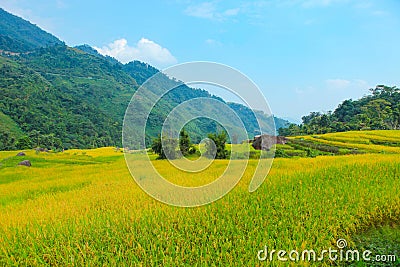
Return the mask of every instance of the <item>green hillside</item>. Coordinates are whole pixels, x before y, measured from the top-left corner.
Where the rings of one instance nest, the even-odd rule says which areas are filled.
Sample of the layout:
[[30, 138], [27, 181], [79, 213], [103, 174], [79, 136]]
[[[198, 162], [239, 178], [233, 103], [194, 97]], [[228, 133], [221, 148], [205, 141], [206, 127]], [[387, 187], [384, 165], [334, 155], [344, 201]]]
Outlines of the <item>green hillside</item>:
[[[3, 150], [10, 147], [12, 148], [18, 141], [23, 135], [23, 133], [17, 124], [8, 116], [1, 112], [0, 113], [0, 138], [2, 142], [0, 142], [0, 150]], [[15, 146], [14, 149], [16, 148]]]
[[[72, 48], [65, 45], [52, 36], [33, 25], [4, 11], [1, 11], [4, 38], [4, 50], [19, 51], [29, 51], [29, 53], [3, 54], [0, 58], [0, 86], [1, 90], [0, 109], [21, 131], [8, 131], [7, 140], [15, 140], [12, 144], [1, 136], [2, 149], [22, 149], [28, 146], [44, 146], [50, 148], [91, 148], [105, 146], [121, 146], [122, 124], [126, 108], [135, 90], [149, 78], [160, 71], [148, 64], [136, 61], [126, 64], [122, 64], [112, 58], [103, 56], [88, 45], [79, 46]], [[212, 98], [224, 102], [221, 98], [212, 95], [205, 90], [191, 88], [160, 73], [159, 80], [148, 91], [149, 95], [158, 92], [167, 86], [175, 89], [167, 93], [154, 107], [149, 119], [146, 135], [147, 146], [160, 132], [162, 123], [171, 110], [182, 102], [199, 97]], [[215, 132], [219, 126], [213, 121], [206, 119], [196, 119], [188, 124], [186, 128], [194, 142], [198, 142], [211, 132]], [[239, 104], [228, 103], [245, 123], [250, 138], [261, 130], [251, 110]], [[261, 129], [265, 131], [272, 131], [267, 126], [271, 119], [262, 114]], [[286, 121], [275, 118], [276, 125], [286, 125]], [[27, 142], [18, 142], [21, 137]]]
[[49, 46], [62, 43], [59, 39], [27, 21], [19, 17], [13, 15], [0, 8], [0, 50], [15, 52], [25, 52], [30, 51], [37, 48]]
[[[120, 136], [120, 125], [114, 112], [106, 109], [114, 107], [108, 100], [115, 90], [131, 90], [126, 93], [127, 99], [132, 91], [132, 87], [121, 87], [118, 82], [112, 82], [113, 75], [103, 76], [100, 81], [88, 77], [64, 76], [60, 73], [62, 69], [51, 68], [54, 73], [46, 73], [39, 68], [33, 69], [34, 65], [4, 58], [0, 58], [0, 85], [3, 90], [0, 100], [0, 110], [16, 122], [29, 138], [35, 138], [40, 132], [41, 140], [38, 145], [48, 146], [52, 143], [62, 143], [64, 147], [80, 147], [114, 145]], [[49, 135], [54, 137], [55, 141], [44, 142]], [[135, 85], [134, 79], [130, 79], [131, 85]], [[123, 113], [122, 107], [119, 113], [121, 117]], [[116, 99], [115, 102], [124, 100]], [[100, 101], [103, 105], [97, 105]], [[44, 64], [51, 64], [49, 61]], [[129, 100], [125, 100], [124, 105]]]

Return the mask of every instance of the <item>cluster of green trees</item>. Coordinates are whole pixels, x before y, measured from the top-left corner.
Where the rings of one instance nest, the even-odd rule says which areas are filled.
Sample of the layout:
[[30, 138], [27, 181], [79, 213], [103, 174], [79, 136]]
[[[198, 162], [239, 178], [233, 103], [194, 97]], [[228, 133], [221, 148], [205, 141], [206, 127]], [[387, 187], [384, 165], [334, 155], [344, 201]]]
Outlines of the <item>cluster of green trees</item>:
[[283, 128], [279, 129], [279, 134], [284, 136], [299, 135], [320, 134], [332, 132], [339, 132], [355, 130], [377, 130], [400, 129], [400, 89], [396, 87], [391, 87], [382, 85], [378, 85], [376, 88], [370, 89], [371, 94], [363, 97], [358, 100], [349, 99], [344, 101], [332, 112], [323, 113], [317, 112], [311, 112], [309, 115], [302, 117], [302, 125], [291, 124], [288, 128]]
[[[195, 154], [199, 152], [196, 148], [192, 143], [190, 139], [189, 134], [183, 128], [179, 135], [179, 139], [176, 139], [168, 137], [163, 137], [163, 139], [159, 136], [153, 140], [151, 147], [152, 151], [158, 155], [158, 159], [176, 159], [182, 156], [186, 157], [187, 156]], [[209, 158], [224, 159], [229, 158], [229, 152], [225, 148], [227, 140], [227, 135], [225, 131], [222, 131], [216, 134], [212, 133], [208, 134], [208, 138], [205, 143], [205, 156]]]
[[53, 133], [49, 134], [43, 134], [36, 130], [32, 130], [28, 135], [24, 135], [16, 139], [15, 137], [11, 135], [7, 132], [0, 133], [0, 138], [3, 142], [0, 142], [0, 150], [16, 150], [36, 148], [46, 148], [54, 151], [58, 151], [63, 149], [63, 145], [61, 139], [57, 137]]
[[181, 155], [186, 157], [186, 156], [197, 153], [196, 147], [192, 143], [188, 134], [183, 128], [179, 135], [179, 139], [176, 139], [166, 136], [161, 137], [160, 135], [154, 139], [152, 143], [151, 148], [153, 152], [159, 155], [157, 159], [177, 159]]
[[229, 157], [229, 152], [225, 149], [225, 145], [227, 141], [227, 135], [225, 131], [221, 131], [220, 133], [212, 133], [208, 134], [208, 138], [205, 143], [206, 153], [205, 151], [205, 156], [210, 158], [221, 159], [225, 159]]

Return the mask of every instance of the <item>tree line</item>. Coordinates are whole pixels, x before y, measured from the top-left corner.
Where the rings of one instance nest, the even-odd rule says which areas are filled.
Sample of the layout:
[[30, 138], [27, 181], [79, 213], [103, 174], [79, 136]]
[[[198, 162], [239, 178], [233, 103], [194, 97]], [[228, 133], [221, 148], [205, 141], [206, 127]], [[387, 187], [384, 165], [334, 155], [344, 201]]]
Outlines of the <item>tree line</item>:
[[63, 144], [60, 138], [56, 137], [54, 133], [46, 134], [42, 134], [40, 131], [34, 130], [27, 135], [22, 136], [18, 138], [16, 138], [12, 135], [7, 132], [0, 133], [0, 138], [3, 142], [0, 142], [0, 150], [19, 150], [35, 148], [46, 148], [55, 151], [59, 151], [63, 149]]
[[391, 87], [383, 85], [379, 85], [370, 90], [370, 94], [357, 100], [348, 99], [342, 102], [334, 111], [330, 111], [326, 113], [316, 112], [312, 112], [308, 115], [302, 117], [302, 122], [300, 125], [292, 124], [287, 128], [280, 128], [278, 131], [280, 135], [287, 136], [317, 134], [321, 134], [333, 132], [341, 132], [355, 130], [383, 130], [400, 129], [400, 89], [395, 86]]
[[[183, 156], [184, 157], [195, 154], [199, 154], [198, 149], [193, 145], [187, 132], [183, 128], [180, 132], [178, 139], [173, 138], [166, 136], [161, 137], [160, 135], [153, 140], [151, 147], [152, 151], [158, 155], [158, 159], [177, 159]], [[205, 150], [204, 155], [209, 158], [221, 159], [225, 159], [229, 157], [229, 151], [225, 149], [226, 144], [227, 140], [227, 135], [225, 131], [222, 131], [218, 133], [208, 133], [208, 139], [205, 140]]]

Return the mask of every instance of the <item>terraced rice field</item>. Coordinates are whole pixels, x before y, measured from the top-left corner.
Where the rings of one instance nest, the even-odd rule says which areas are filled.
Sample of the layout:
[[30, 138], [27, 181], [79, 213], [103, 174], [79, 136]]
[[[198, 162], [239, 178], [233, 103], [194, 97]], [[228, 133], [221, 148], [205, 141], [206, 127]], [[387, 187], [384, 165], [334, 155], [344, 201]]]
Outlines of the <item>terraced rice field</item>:
[[[258, 253], [266, 247], [271, 250], [322, 250], [336, 247], [336, 241], [341, 238], [347, 240], [348, 248], [369, 249], [375, 254], [397, 255], [397, 260], [391, 266], [399, 265], [400, 185], [400, 131], [373, 131], [369, 132], [353, 132], [293, 138], [348, 150], [356, 149], [362, 152], [334, 156], [322, 150], [326, 155], [311, 157], [278, 158], [274, 160], [272, 168], [263, 185], [253, 193], [248, 193], [248, 186], [256, 165], [256, 160], [250, 160], [243, 178], [237, 186], [223, 198], [206, 206], [194, 208], [181, 208], [165, 205], [151, 198], [138, 187], [130, 175], [125, 163], [123, 153], [113, 148], [105, 148], [90, 150], [71, 150], [59, 153], [27, 151], [25, 157], [16, 157], [16, 152], [0, 152], [0, 265], [7, 266], [110, 266], [275, 266], [324, 266], [354, 264], [358, 266], [370, 266], [370, 262], [355, 262], [333, 261], [326, 257], [322, 260], [278, 261], [276, 253], [272, 260], [259, 261]], [[171, 164], [164, 160], [154, 160], [153, 165], [172, 181], [188, 185], [198, 185], [199, 179], [175, 170]], [[204, 183], [214, 180], [228, 164], [228, 160], [216, 160], [203, 176]], [[17, 166], [18, 161], [29, 158], [33, 167]], [[296, 150], [288, 144], [286, 150]]]

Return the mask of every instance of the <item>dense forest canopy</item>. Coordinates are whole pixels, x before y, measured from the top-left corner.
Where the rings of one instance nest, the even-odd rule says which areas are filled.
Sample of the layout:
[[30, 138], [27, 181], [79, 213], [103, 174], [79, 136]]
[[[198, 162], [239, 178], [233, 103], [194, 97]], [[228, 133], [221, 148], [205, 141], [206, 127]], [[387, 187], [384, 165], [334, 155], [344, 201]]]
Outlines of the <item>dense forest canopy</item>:
[[297, 135], [320, 134], [334, 132], [339, 132], [355, 130], [381, 130], [400, 129], [400, 89], [395, 86], [392, 87], [383, 85], [379, 85], [369, 91], [372, 93], [357, 100], [348, 99], [344, 101], [334, 110], [326, 113], [312, 112], [309, 115], [302, 117], [302, 125], [291, 124], [288, 128], [278, 130], [281, 135]]

